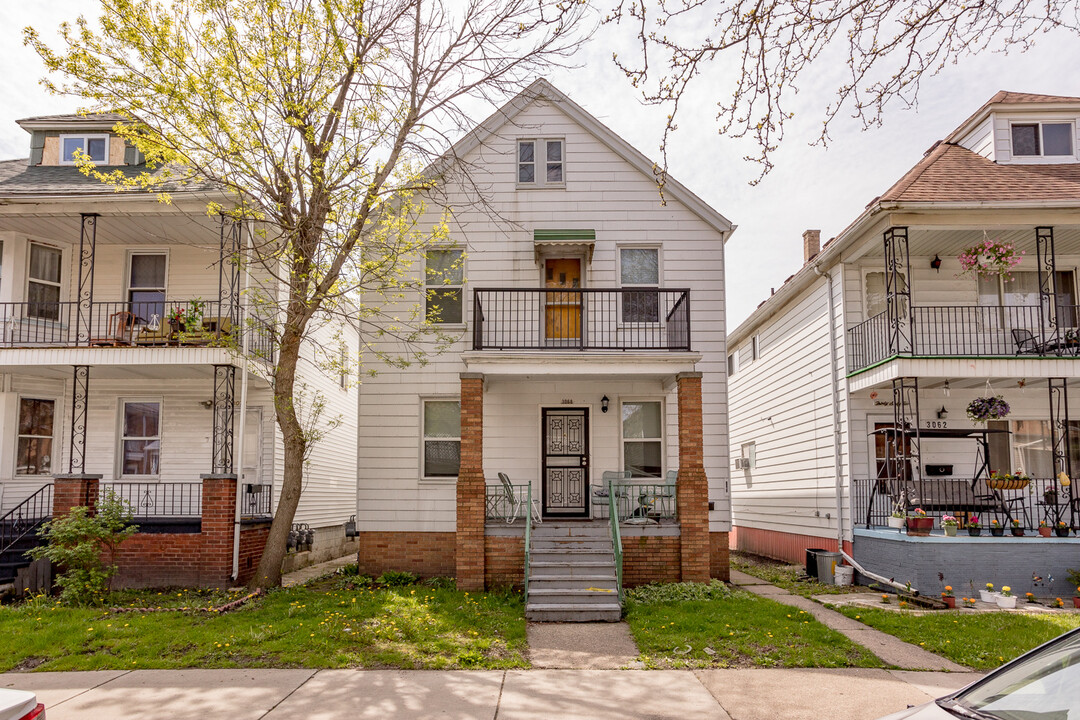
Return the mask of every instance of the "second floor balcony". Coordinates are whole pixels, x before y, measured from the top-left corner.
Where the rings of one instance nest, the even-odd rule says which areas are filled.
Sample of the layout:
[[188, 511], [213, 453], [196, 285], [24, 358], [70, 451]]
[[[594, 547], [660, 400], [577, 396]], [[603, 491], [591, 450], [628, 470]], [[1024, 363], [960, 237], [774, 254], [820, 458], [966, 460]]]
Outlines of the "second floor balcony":
[[686, 289], [635, 288], [478, 288], [474, 290], [472, 339], [474, 350], [580, 351], [691, 351], [690, 291]]
[[1035, 306], [1004, 306], [914, 306], [897, 322], [891, 321], [887, 312], [880, 313], [847, 330], [848, 372], [856, 372], [896, 356], [940, 358], [1080, 357], [1080, 306], [1060, 305], [1052, 310]]

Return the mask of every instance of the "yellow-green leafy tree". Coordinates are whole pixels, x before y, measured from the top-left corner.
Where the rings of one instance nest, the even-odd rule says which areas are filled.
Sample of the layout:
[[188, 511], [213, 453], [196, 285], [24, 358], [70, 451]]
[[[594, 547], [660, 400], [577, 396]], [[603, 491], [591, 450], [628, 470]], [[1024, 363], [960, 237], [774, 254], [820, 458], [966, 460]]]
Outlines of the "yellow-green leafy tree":
[[[381, 360], [406, 364], [441, 346], [419, 302], [404, 314], [400, 307], [423, 286], [412, 266], [428, 245], [445, 240], [450, 209], [438, 204], [438, 192], [468, 169], [446, 154], [450, 138], [472, 123], [466, 114], [502, 101], [571, 52], [580, 39], [575, 29], [585, 11], [582, 3], [531, 0], [100, 0], [100, 18], [63, 24], [55, 48], [31, 27], [24, 35], [48, 66], [47, 89], [78, 98], [87, 111], [119, 113], [125, 120], [114, 129], [146, 157], [146, 171], [136, 177], [96, 170], [83, 158], [83, 171], [128, 192], [157, 192], [164, 203], [182, 190], [213, 188], [221, 197], [206, 208], [252, 227], [240, 261], [274, 281], [278, 290], [247, 298], [275, 318], [277, 351], [268, 374], [284, 444], [283, 479], [267, 545], [253, 584], [277, 586], [288, 534], [302, 491], [306, 456], [333, 419], [321, 419], [321, 399], [306, 396], [295, 371], [315, 328], [335, 315], [359, 328], [370, 353], [374, 336], [396, 338], [398, 350]], [[419, 223], [429, 206], [440, 220]]]

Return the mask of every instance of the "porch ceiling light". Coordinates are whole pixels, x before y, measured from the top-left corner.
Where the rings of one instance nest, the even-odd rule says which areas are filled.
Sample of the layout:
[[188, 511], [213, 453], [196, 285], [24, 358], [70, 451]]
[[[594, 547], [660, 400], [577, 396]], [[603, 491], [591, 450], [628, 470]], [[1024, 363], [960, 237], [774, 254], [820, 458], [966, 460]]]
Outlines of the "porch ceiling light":
[[610, 401], [606, 394], [601, 398], [601, 409], [603, 413], [607, 413], [609, 408], [609, 403]]
[[942, 261], [939, 256], [935, 253], [935, 257], [931, 260], [930, 265], [935, 271], [939, 271], [942, 264]]

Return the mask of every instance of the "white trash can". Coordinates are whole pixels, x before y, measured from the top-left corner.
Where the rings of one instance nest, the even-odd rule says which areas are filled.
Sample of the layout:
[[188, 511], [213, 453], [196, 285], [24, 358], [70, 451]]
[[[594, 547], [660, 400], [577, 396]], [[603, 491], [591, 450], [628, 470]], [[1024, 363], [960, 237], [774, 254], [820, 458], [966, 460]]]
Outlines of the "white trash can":
[[834, 570], [834, 577], [835, 585], [840, 586], [849, 586], [853, 584], [854, 568], [850, 566], [844, 566], [837, 564]]

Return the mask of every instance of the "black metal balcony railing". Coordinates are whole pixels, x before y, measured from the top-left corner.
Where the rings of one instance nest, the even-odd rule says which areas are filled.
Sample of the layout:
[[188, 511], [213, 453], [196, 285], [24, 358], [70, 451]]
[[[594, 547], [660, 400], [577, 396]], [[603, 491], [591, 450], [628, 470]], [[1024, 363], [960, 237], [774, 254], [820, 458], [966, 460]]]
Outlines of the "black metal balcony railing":
[[899, 354], [921, 357], [974, 357], [1027, 355], [1046, 356], [1077, 356], [1080, 352], [1079, 306], [1057, 306], [1054, 313], [1040, 312], [1040, 307], [1024, 306], [914, 306], [902, 320], [899, 330], [891, 327], [887, 313], [881, 313], [847, 330], [850, 371], [854, 372]]
[[272, 360], [276, 344], [273, 326], [259, 318], [233, 319], [226, 303], [191, 300], [154, 302], [94, 302], [81, 308], [79, 302], [38, 302], [0, 303], [0, 348], [53, 347], [87, 347], [226, 346], [239, 345], [241, 337], [233, 323], [249, 334], [249, 350], [258, 358]]
[[690, 291], [686, 289], [590, 288], [572, 289], [522, 288], [477, 288], [474, 292], [473, 350], [691, 350]]
[[246, 517], [259, 517], [271, 515], [272, 499], [272, 486], [268, 484], [249, 484], [244, 484], [241, 502], [241, 516]]
[[109, 482], [100, 484], [99, 493], [99, 502], [111, 494], [122, 501], [135, 518], [201, 518], [202, 508], [202, 485], [198, 483]]
[[886, 526], [893, 511], [909, 512], [918, 507], [936, 519], [935, 526], [939, 528], [942, 515], [954, 515], [964, 524], [973, 516], [978, 516], [982, 528], [992, 528], [994, 520], [1008, 533], [1013, 519], [1030, 532], [1043, 522], [1052, 527], [1060, 521], [1075, 529], [1080, 521], [1080, 496], [1074, 495], [1072, 486], [1063, 486], [1054, 478], [1032, 478], [1025, 487], [1010, 489], [993, 489], [982, 478], [973, 485], [969, 478], [926, 477], [918, 480], [854, 479], [852, 483], [852, 503], [853, 521], [856, 526], [875, 527]]

